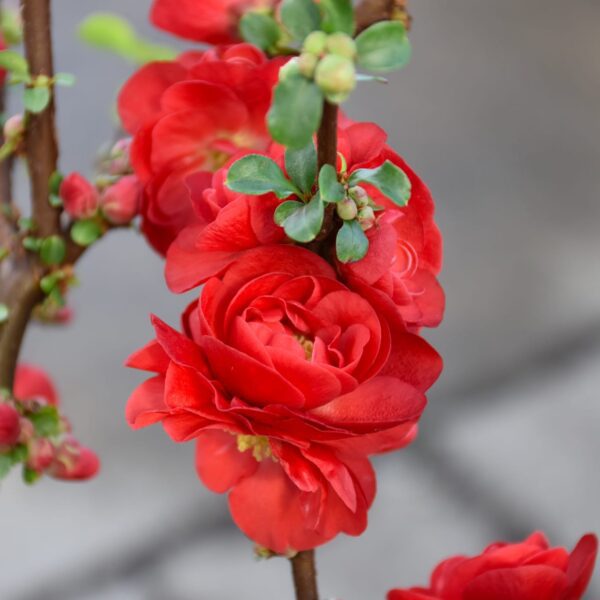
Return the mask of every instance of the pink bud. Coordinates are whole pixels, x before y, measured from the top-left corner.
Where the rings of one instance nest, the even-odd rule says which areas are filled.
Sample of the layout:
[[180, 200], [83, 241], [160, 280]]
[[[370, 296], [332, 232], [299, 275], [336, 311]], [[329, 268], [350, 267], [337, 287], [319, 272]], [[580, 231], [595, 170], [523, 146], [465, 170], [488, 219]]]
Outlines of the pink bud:
[[20, 419], [20, 428], [19, 443], [26, 444], [33, 438], [35, 434], [35, 429], [33, 423], [28, 419], [24, 417]]
[[130, 155], [130, 149], [132, 138], [125, 138], [118, 140], [112, 148], [110, 152], [108, 169], [110, 174], [115, 175], [125, 174], [131, 172]]
[[12, 405], [2, 403], [4, 404], [0, 404], [0, 445], [5, 446], [12, 446], [16, 444], [19, 438], [20, 432], [20, 417], [18, 412]]
[[100, 466], [100, 462], [97, 456], [92, 450], [80, 445], [78, 441], [69, 435], [61, 444], [58, 448], [54, 459], [48, 471], [50, 475], [58, 479], [69, 480], [83, 480], [91, 478], [97, 474]]
[[30, 441], [28, 445], [29, 455], [27, 466], [38, 473], [42, 473], [44, 471], [52, 464], [55, 454], [55, 448], [49, 440], [45, 438], [35, 438]]
[[23, 114], [16, 114], [7, 119], [4, 125], [4, 135], [7, 140], [13, 140], [21, 137], [25, 131], [24, 126]]
[[98, 192], [94, 186], [78, 173], [72, 173], [63, 179], [60, 188], [60, 196], [63, 201], [64, 207], [67, 213], [74, 219], [83, 219], [91, 217], [96, 213], [99, 203]]
[[113, 224], [118, 225], [124, 225], [128, 223], [138, 214], [141, 200], [141, 186], [136, 176], [131, 175], [123, 177], [116, 183], [105, 190], [101, 198], [101, 204], [103, 213], [107, 220]]

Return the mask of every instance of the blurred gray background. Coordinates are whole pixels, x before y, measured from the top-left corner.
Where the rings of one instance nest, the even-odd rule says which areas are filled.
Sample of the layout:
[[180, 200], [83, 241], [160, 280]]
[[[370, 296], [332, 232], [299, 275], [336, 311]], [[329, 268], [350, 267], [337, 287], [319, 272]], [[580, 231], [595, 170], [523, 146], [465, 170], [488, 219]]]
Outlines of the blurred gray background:
[[[431, 395], [420, 439], [408, 450], [378, 461], [379, 491], [367, 533], [358, 539], [341, 537], [318, 552], [323, 597], [356, 600], [382, 599], [387, 588], [425, 583], [432, 567], [449, 553], [478, 553], [491, 539], [517, 539], [541, 527], [557, 545], [572, 547], [586, 530], [600, 532], [598, 463], [600, 442], [600, 2], [590, 0], [412, 0], [414, 61], [387, 86], [364, 86], [346, 109], [353, 119], [376, 120], [390, 132], [391, 142], [429, 183], [437, 199], [438, 218], [446, 240], [445, 284], [449, 305], [443, 326], [428, 336], [445, 356], [446, 371]], [[124, 358], [152, 336], [147, 315], [152, 311], [174, 324], [185, 301], [164, 290], [160, 260], [132, 233], [118, 232], [88, 254], [77, 270], [83, 284], [71, 298], [78, 318], [64, 330], [35, 328], [28, 336], [23, 358], [46, 366], [55, 377], [79, 437], [102, 455], [103, 471], [95, 481], [81, 485], [44, 480], [28, 489], [15, 474], [0, 489], [0, 599], [5, 600], [279, 600], [293, 597], [287, 563], [280, 559], [256, 563], [251, 545], [230, 523], [223, 498], [207, 493], [195, 479], [191, 446], [174, 446], [158, 428], [134, 434], [123, 421], [124, 402], [142, 375], [121, 368]], [[96, 150], [111, 134], [115, 91], [132, 69], [119, 60], [84, 47], [75, 38], [75, 25], [95, 9], [121, 12], [154, 40], [169, 41], [145, 23], [150, 0], [55, 0], [56, 68], [78, 75], [77, 87], [58, 92], [63, 170], [88, 172]], [[589, 598], [600, 597], [599, 577]]]

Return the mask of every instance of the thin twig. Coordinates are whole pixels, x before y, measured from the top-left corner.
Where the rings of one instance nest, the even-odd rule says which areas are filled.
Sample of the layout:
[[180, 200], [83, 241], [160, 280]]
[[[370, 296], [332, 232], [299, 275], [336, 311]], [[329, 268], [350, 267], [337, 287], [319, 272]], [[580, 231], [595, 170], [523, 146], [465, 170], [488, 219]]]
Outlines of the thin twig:
[[295, 590], [297, 600], [319, 600], [317, 585], [317, 577], [315, 561], [315, 551], [312, 550], [300, 552], [290, 559], [291, 564]]

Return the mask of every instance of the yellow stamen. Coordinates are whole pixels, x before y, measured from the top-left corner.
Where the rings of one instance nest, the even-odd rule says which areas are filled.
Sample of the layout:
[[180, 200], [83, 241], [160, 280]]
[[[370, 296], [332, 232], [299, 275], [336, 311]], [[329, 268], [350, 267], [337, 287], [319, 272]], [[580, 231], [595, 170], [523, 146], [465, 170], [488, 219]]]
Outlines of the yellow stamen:
[[241, 435], [237, 435], [237, 445], [238, 451], [243, 452], [250, 450], [252, 450], [253, 457], [259, 462], [267, 458], [272, 458], [272, 450], [268, 438], [264, 436]]

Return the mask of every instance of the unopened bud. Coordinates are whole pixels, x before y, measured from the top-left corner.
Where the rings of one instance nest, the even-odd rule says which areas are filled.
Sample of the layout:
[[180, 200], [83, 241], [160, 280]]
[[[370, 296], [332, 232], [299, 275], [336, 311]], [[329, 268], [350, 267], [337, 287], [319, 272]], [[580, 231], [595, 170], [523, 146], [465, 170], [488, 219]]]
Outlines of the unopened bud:
[[20, 420], [20, 426], [19, 443], [24, 444], [28, 444], [30, 440], [34, 437], [35, 433], [35, 429], [33, 423], [29, 419], [22, 417]]
[[351, 37], [344, 33], [338, 32], [339, 33], [334, 33], [328, 36], [326, 45], [326, 49], [329, 53], [353, 60], [355, 59], [357, 52], [356, 43]]
[[17, 410], [10, 404], [2, 403], [0, 406], [0, 446], [12, 446], [16, 444], [19, 438], [21, 428], [20, 421], [20, 416]]
[[305, 38], [303, 46], [303, 51], [312, 54], [316, 56], [321, 56], [324, 52], [326, 48], [328, 37], [326, 33], [322, 31], [314, 31]]
[[21, 114], [16, 114], [7, 119], [3, 127], [4, 136], [6, 140], [17, 140], [22, 137], [25, 131], [23, 115]]
[[298, 65], [301, 73], [308, 79], [312, 79], [319, 61], [318, 57], [313, 54], [307, 53], [303, 53], [299, 58]]
[[321, 60], [317, 67], [315, 75], [315, 80], [317, 84], [322, 90], [330, 102], [338, 104], [344, 101], [354, 89], [356, 85], [356, 75], [354, 63], [349, 59], [336, 55], [328, 55]]
[[356, 203], [350, 198], [345, 198], [345, 199], [337, 203], [336, 206], [337, 213], [341, 219], [346, 221], [350, 221], [356, 218], [358, 213], [358, 209]]
[[361, 208], [358, 212], [358, 220], [363, 230], [367, 230], [371, 228], [375, 223], [375, 214], [372, 208], [368, 206]]
[[368, 206], [370, 199], [365, 189], [359, 186], [351, 187], [349, 191], [350, 196], [354, 199], [358, 207], [361, 208]]
[[108, 170], [111, 175], [123, 175], [131, 172], [132, 169], [130, 161], [130, 149], [132, 140], [131, 138], [124, 138], [117, 141], [110, 151]]
[[61, 444], [56, 451], [55, 457], [47, 472], [54, 478], [66, 480], [83, 480], [88, 479], [96, 475], [100, 466], [100, 462], [97, 456], [92, 450], [80, 445], [78, 441], [69, 435]]
[[91, 217], [95, 214], [98, 208], [99, 201], [97, 189], [81, 175], [75, 172], [70, 174], [63, 179], [60, 188], [60, 195], [66, 212], [74, 219], [83, 219]]
[[300, 74], [300, 70], [298, 62], [298, 58], [292, 58], [280, 69], [279, 74], [279, 80], [284, 81]]
[[27, 466], [31, 469], [38, 473], [44, 472], [51, 464], [54, 458], [55, 450], [51, 442], [46, 438], [33, 438], [28, 445], [28, 455]]
[[137, 215], [140, 209], [142, 188], [137, 176], [131, 175], [123, 177], [115, 184], [107, 188], [103, 193], [101, 199], [101, 205], [102, 211], [106, 219], [111, 223], [117, 225], [124, 225], [130, 223]]

